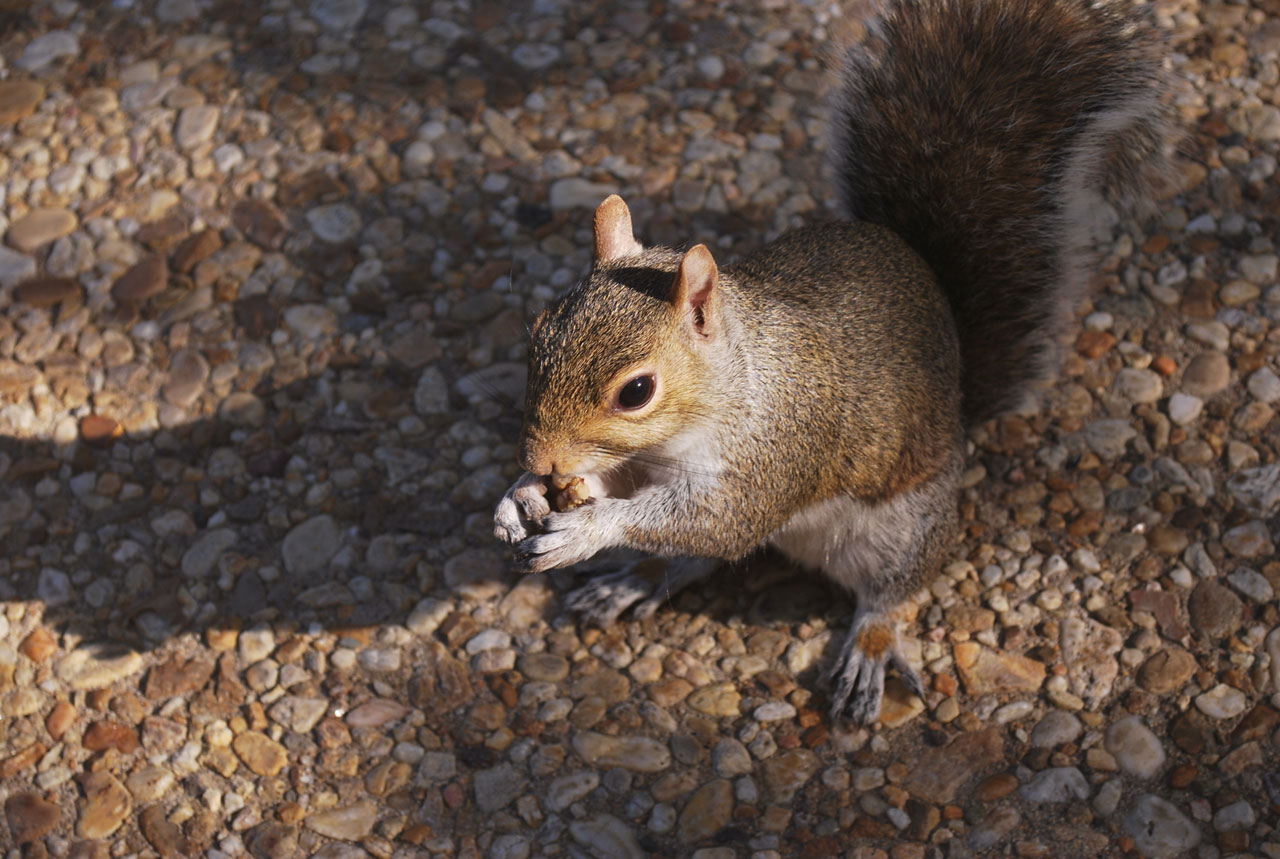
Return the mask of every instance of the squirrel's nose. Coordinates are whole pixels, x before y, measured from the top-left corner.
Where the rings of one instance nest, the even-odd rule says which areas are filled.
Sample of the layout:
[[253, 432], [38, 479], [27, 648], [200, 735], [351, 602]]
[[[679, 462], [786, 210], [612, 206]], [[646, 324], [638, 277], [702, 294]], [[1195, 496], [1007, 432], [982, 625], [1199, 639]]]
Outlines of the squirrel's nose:
[[550, 475], [553, 471], [553, 465], [549, 456], [537, 450], [531, 445], [526, 444], [521, 450], [520, 462], [523, 468], [532, 473], [541, 476]]

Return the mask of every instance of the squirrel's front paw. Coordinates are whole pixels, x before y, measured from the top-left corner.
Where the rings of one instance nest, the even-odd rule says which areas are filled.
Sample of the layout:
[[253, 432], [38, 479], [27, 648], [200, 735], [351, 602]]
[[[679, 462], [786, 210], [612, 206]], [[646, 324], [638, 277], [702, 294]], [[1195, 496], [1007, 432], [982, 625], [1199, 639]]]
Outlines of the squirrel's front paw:
[[547, 496], [547, 478], [526, 472], [506, 492], [495, 510], [494, 519], [494, 534], [496, 538], [512, 545], [518, 544], [530, 535], [532, 525], [547, 515], [551, 511]]
[[603, 549], [616, 545], [616, 539], [610, 524], [614, 519], [605, 509], [610, 505], [607, 500], [601, 499], [567, 512], [549, 513], [538, 522], [541, 532], [523, 540], [516, 549], [516, 563], [521, 572], [539, 572], [571, 565], [588, 559]]

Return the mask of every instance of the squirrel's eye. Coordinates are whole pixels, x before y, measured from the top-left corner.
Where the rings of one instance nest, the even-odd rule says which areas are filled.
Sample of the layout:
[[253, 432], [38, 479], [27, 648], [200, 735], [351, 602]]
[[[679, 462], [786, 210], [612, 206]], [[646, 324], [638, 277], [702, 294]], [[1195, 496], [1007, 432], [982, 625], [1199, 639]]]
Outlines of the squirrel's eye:
[[656, 387], [655, 378], [651, 375], [641, 375], [630, 380], [622, 386], [618, 393], [617, 400], [619, 408], [626, 410], [634, 410], [643, 407], [651, 400]]

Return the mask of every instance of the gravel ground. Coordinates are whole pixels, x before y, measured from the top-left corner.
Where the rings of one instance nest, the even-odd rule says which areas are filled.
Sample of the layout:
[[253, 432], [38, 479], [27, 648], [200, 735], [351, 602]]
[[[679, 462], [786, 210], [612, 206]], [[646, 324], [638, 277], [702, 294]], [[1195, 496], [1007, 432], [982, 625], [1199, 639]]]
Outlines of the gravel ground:
[[847, 600], [766, 556], [681, 595], [650, 621], [581, 629], [559, 609], [573, 575], [514, 577], [491, 535], [491, 507], [513, 478], [527, 321], [590, 264], [590, 210], [610, 191], [626, 195], [646, 242], [710, 242], [727, 259], [792, 226], [832, 216], [820, 170], [824, 56], [850, 27], [826, 4], [442, 0], [397, 6], [381, 0], [148, 0], [0, 2], [0, 12], [0, 570], [0, 841], [9, 857], [208, 856], [729, 857], [1280, 856], [1280, 565], [1279, 358], [1276, 153], [1280, 139], [1280, 5], [1160, 2], [1188, 133], [1177, 190], [1143, 223], [1099, 212], [1097, 285], [1044, 411], [975, 431], [955, 553], [919, 602], [911, 632], [930, 695], [923, 703], [892, 687], [881, 731], [831, 725], [820, 670], [849, 621]]

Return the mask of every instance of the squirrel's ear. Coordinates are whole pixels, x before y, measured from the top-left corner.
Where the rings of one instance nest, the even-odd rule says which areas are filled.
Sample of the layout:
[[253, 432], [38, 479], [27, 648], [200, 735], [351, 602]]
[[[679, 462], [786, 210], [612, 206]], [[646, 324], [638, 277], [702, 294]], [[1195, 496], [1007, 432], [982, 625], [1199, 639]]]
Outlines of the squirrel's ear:
[[710, 337], [716, 333], [718, 326], [718, 267], [708, 248], [700, 243], [687, 251], [682, 260], [672, 288], [671, 301], [674, 307], [689, 319], [695, 332], [703, 337]]
[[630, 210], [620, 196], [614, 194], [606, 198], [596, 210], [594, 218], [594, 231], [595, 259], [599, 262], [608, 261], [640, 254], [644, 247], [634, 238]]

